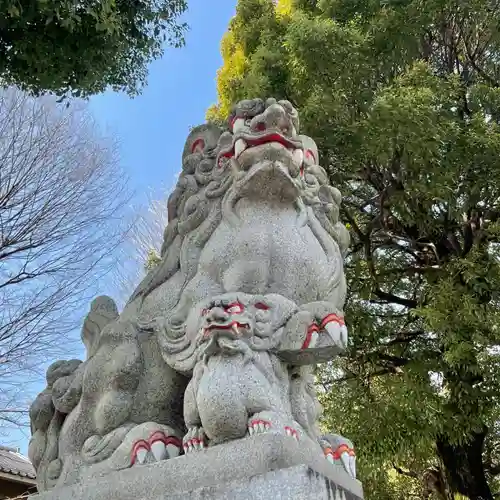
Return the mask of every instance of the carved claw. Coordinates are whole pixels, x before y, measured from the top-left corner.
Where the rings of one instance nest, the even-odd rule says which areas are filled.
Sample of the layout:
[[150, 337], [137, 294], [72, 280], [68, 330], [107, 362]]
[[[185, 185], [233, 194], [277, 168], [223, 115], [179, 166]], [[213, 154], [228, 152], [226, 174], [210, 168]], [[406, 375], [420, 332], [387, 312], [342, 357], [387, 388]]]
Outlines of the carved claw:
[[193, 427], [189, 429], [186, 435], [183, 440], [183, 447], [186, 454], [194, 451], [198, 451], [207, 447], [207, 442], [206, 444], [207, 439], [204, 430], [200, 427]]
[[179, 456], [182, 445], [181, 440], [173, 436], [168, 436], [159, 430], [151, 435], [148, 441], [152, 453], [156, 461], [167, 459], [175, 458]]
[[354, 449], [350, 447], [346, 444], [342, 444], [334, 450], [330, 446], [323, 449], [326, 460], [332, 464], [341, 463], [346, 471], [351, 477], [356, 478], [356, 457]]
[[290, 436], [294, 438], [298, 441], [299, 441], [299, 439], [298, 432], [293, 428], [289, 426], [285, 426], [285, 431], [286, 435]]
[[259, 419], [254, 419], [249, 422], [248, 427], [248, 431], [249, 435], [255, 435], [253, 434], [263, 433], [270, 429], [271, 425], [271, 422], [267, 420]]
[[141, 465], [145, 463], [150, 450], [150, 446], [148, 442], [144, 440], [139, 440], [134, 443], [132, 450], [132, 454], [131, 465], [133, 466], [138, 464]]
[[345, 325], [343, 317], [336, 314], [328, 314], [322, 321], [320, 325], [321, 329], [325, 329], [335, 344], [344, 349], [347, 345], [348, 338], [348, 331]]
[[141, 465], [150, 462], [154, 462], [177, 457], [179, 455], [181, 447], [181, 440], [174, 436], [167, 436], [163, 431], [157, 431], [150, 435], [149, 440], [140, 439], [133, 444], [131, 456], [131, 465]]

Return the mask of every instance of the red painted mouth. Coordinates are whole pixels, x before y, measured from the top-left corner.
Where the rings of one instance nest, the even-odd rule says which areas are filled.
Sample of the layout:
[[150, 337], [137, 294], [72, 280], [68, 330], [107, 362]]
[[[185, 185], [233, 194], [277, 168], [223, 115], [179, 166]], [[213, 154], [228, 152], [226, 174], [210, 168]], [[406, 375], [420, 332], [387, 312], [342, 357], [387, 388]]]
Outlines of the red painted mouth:
[[[273, 132], [268, 134], [262, 135], [255, 137], [245, 136], [237, 137], [245, 140], [247, 145], [247, 149], [264, 144], [274, 142], [278, 143], [282, 145], [288, 149], [296, 149], [298, 148], [297, 144], [296, 144], [280, 134], [276, 132]], [[220, 153], [220, 157], [230, 158], [235, 155], [234, 145], [237, 140], [234, 140], [232, 148], [226, 151]]]

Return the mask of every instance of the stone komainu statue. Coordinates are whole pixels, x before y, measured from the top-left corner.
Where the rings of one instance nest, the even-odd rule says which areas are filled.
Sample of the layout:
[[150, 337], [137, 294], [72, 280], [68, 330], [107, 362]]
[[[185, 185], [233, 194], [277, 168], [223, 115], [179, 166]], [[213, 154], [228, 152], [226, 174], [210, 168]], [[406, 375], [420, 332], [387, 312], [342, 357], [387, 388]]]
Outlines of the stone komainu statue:
[[236, 104], [226, 132], [209, 123], [192, 129], [184, 148], [182, 171], [168, 204], [169, 221], [161, 250], [161, 262], [143, 279], [120, 315], [111, 299], [102, 297], [93, 302], [81, 335], [87, 348], [87, 360], [54, 363], [47, 374], [47, 386], [31, 407], [33, 439], [29, 448], [42, 490], [81, 481], [111, 471], [171, 458], [257, 433], [277, 433], [314, 444], [330, 463], [341, 462], [349, 474], [355, 476], [353, 444], [338, 435], [320, 436], [316, 423], [321, 411], [313, 386], [312, 365], [334, 358], [348, 343], [343, 311], [346, 292], [343, 261], [350, 235], [339, 220], [340, 192], [329, 184], [325, 171], [319, 165], [318, 149], [311, 138], [299, 135], [299, 114], [288, 101], [253, 99]]

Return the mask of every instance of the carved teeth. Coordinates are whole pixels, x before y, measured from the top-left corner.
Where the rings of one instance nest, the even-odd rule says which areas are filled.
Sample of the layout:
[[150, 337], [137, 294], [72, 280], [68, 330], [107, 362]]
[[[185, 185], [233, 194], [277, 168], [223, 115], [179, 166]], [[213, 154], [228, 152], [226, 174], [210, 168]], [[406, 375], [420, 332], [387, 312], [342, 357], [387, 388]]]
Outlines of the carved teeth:
[[332, 464], [334, 464], [335, 461], [332, 453], [328, 453], [325, 457], [328, 462]]
[[151, 450], [156, 461], [164, 460], [167, 456], [166, 446], [164, 442], [159, 440], [154, 442], [151, 445]]
[[304, 159], [304, 154], [302, 149], [295, 149], [292, 155], [293, 157], [293, 162], [299, 167], [301, 167], [303, 163]]
[[238, 158], [241, 154], [241, 153], [247, 149], [247, 145], [244, 139], [238, 139], [235, 143], [234, 149], [235, 153], [235, 158], [238, 159]]
[[180, 448], [172, 444], [168, 444], [167, 443], [166, 448], [169, 458], [175, 458], [179, 456], [180, 452]]
[[238, 336], [240, 335], [240, 333], [237, 325], [236, 324], [232, 324], [232, 327], [231, 327], [234, 333]]

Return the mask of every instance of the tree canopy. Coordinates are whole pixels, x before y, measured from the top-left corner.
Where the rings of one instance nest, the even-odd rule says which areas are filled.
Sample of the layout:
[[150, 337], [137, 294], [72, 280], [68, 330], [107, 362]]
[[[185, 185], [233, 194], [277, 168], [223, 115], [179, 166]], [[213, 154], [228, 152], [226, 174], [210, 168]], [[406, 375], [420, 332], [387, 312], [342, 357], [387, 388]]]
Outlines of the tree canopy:
[[290, 100], [300, 111], [301, 131], [317, 140], [321, 154], [320, 163], [344, 195], [342, 216], [354, 240], [345, 264], [350, 291], [345, 311], [351, 337], [348, 355], [320, 371], [325, 425], [355, 440], [367, 498], [452, 498], [459, 493], [470, 498], [491, 499], [500, 489], [496, 476], [500, 473], [499, 405], [500, 385], [499, 343], [500, 237], [500, 3], [490, 0], [238, 0], [237, 12], [222, 42], [223, 65], [218, 74], [218, 103], [207, 112], [208, 119], [223, 122], [235, 100], [252, 97], [272, 97]]
[[110, 87], [114, 90], [123, 90], [131, 94], [137, 93], [145, 82], [148, 63], [162, 54], [162, 47], [164, 43], [176, 46], [182, 45], [185, 25], [178, 20], [186, 8], [186, 0], [112, 0], [75, 2], [67, 0], [40, 0], [35, 2], [11, 0], [0, 0], [0, 81], [8, 85], [15, 84], [25, 90], [35, 93], [52, 92], [59, 95], [70, 93], [78, 97], [99, 93]]

